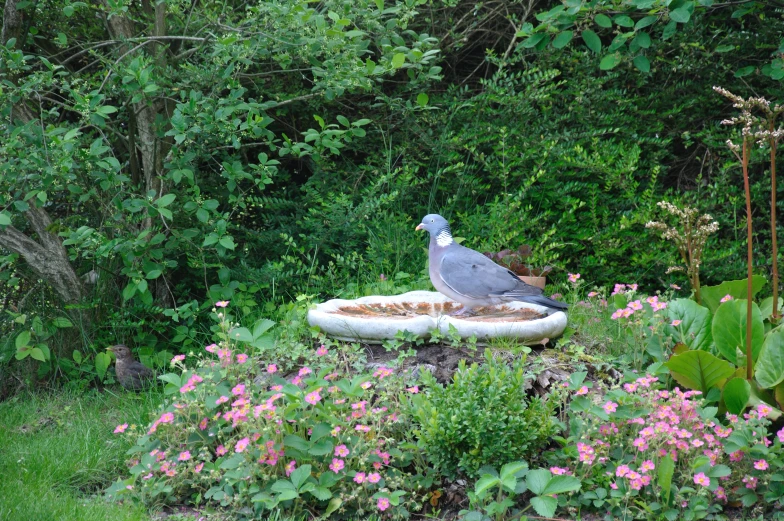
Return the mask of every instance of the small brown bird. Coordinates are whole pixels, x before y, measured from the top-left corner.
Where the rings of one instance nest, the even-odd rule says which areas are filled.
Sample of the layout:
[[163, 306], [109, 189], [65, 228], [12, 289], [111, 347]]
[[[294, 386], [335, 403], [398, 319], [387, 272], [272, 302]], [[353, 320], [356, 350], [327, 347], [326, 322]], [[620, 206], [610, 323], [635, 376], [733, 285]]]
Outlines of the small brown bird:
[[135, 360], [129, 348], [123, 344], [119, 344], [106, 349], [113, 352], [116, 357], [115, 372], [120, 383], [125, 389], [134, 390], [140, 390], [151, 385], [154, 375], [150, 369], [141, 363]]

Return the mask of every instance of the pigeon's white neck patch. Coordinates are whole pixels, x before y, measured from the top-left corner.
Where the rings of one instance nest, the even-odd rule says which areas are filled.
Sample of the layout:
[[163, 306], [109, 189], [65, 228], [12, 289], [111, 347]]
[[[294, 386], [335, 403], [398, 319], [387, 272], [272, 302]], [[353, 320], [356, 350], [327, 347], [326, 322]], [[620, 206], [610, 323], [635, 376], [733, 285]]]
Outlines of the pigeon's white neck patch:
[[443, 247], [447, 246], [453, 243], [453, 239], [450, 232], [447, 230], [441, 230], [436, 237], [436, 242], [438, 246]]

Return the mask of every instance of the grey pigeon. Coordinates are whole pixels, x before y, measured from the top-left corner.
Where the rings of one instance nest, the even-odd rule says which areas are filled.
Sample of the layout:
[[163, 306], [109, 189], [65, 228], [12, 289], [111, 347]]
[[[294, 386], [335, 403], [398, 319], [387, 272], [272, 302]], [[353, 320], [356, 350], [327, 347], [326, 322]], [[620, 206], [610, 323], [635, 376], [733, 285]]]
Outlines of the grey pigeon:
[[549, 308], [550, 312], [567, 310], [567, 305], [544, 296], [540, 288], [527, 284], [521, 280], [511, 271], [495, 263], [481, 253], [460, 245], [453, 240], [450, 227], [446, 219], [436, 214], [428, 214], [415, 229], [428, 231], [430, 235], [429, 252], [429, 274], [432, 283], [439, 292], [462, 304], [463, 308], [454, 315], [473, 314], [473, 307], [498, 305], [505, 302], [518, 301], [535, 304]]

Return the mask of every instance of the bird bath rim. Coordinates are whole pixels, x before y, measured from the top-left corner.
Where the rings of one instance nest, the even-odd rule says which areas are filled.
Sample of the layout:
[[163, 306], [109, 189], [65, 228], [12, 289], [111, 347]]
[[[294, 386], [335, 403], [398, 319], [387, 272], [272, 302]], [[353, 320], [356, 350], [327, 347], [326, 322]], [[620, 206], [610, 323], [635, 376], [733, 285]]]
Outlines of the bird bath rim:
[[566, 327], [567, 319], [566, 314], [560, 311], [549, 314], [548, 308], [531, 303], [511, 302], [498, 306], [477, 309], [477, 315], [469, 317], [454, 317], [447, 314], [459, 309], [462, 305], [437, 292], [413, 291], [401, 295], [364, 297], [352, 300], [334, 299], [317, 305], [307, 313], [310, 326], [318, 326], [325, 334], [341, 340], [377, 343], [393, 338], [401, 331], [407, 331], [421, 338], [429, 338], [433, 329], [445, 334], [450, 333], [450, 326], [454, 326], [461, 338], [465, 339], [475, 336], [480, 342], [496, 338], [511, 338], [530, 345], [539, 344], [548, 339], [560, 336]]

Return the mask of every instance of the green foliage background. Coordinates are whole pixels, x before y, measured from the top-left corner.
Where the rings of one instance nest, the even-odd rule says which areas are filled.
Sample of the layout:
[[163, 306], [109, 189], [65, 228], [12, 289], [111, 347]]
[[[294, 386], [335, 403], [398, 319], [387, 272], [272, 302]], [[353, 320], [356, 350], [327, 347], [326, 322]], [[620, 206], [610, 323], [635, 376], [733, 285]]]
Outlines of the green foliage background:
[[[187, 348], [208, 330], [194, 319], [196, 309], [230, 298], [244, 314], [271, 313], [277, 304], [304, 294], [320, 298], [357, 293], [382, 274], [425, 279], [424, 239], [412, 230], [424, 213], [441, 212], [470, 247], [485, 251], [532, 244], [537, 264], [553, 264], [556, 282], [568, 269], [592, 283], [637, 282], [652, 290], [674, 281], [685, 286], [685, 277], [663, 275], [676, 253], [645, 230], [661, 197], [687, 203], [715, 216], [720, 233], [709, 241], [702, 272], [706, 284], [743, 276], [744, 215], [740, 167], [723, 143], [734, 134], [719, 122], [733, 115], [733, 108], [711, 90], [717, 84], [740, 95], [782, 100], [781, 61], [782, 7], [773, 2], [748, 2], [741, 5], [637, 0], [620, 7], [611, 2], [495, 1], [482, 3], [434, 0], [289, 2], [264, 1], [249, 5], [107, 0], [101, 4], [14, 1], [23, 23], [4, 19], [0, 121], [0, 277], [4, 285], [1, 359], [12, 359], [17, 332], [30, 327], [30, 316], [67, 316], [79, 332], [59, 335], [46, 364], [119, 341], [155, 351]], [[48, 234], [63, 240], [71, 270], [85, 283], [80, 297], [69, 303], [9, 240], [12, 229], [43, 245]], [[754, 154], [751, 173], [758, 273], [769, 270], [769, 178], [766, 149]], [[46, 211], [51, 223], [35, 227], [30, 208]], [[148, 115], [148, 135], [141, 130]]]

